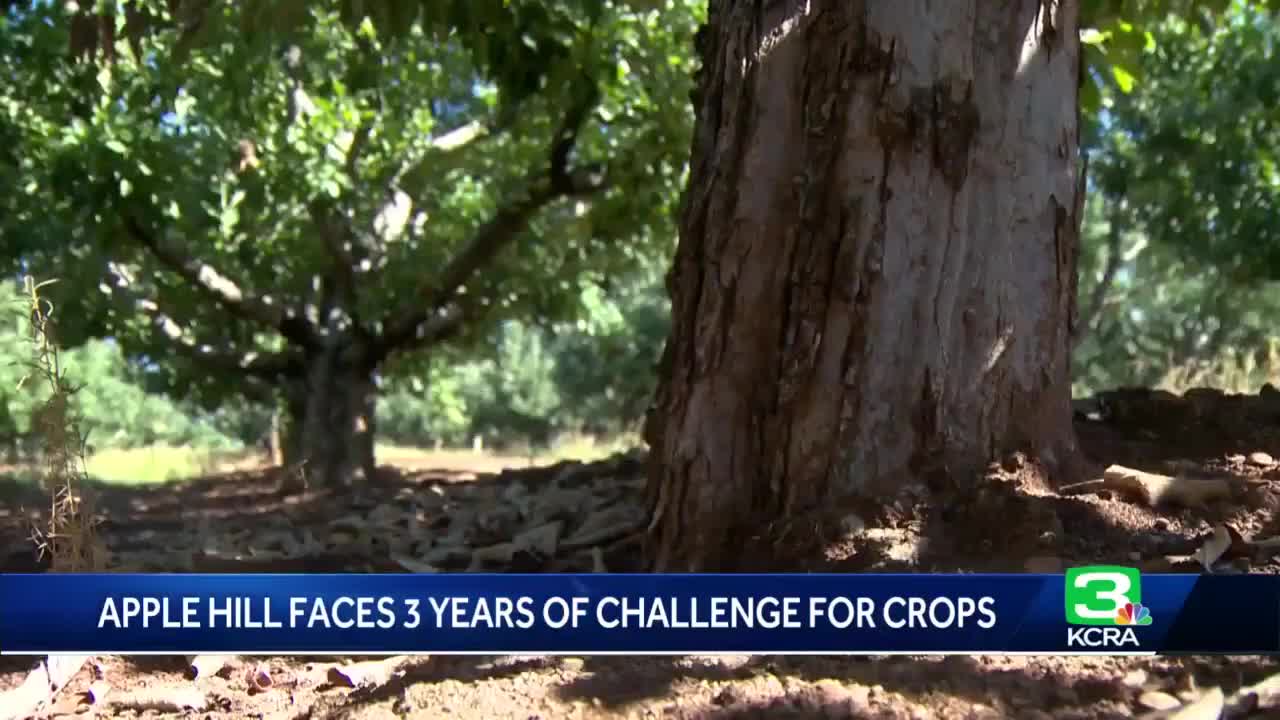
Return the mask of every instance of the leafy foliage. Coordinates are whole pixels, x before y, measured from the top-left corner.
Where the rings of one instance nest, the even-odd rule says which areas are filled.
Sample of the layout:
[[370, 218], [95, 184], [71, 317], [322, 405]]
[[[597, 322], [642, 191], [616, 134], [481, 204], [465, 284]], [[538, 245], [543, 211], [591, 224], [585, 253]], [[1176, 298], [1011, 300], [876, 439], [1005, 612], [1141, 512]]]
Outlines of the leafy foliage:
[[437, 441], [447, 445], [462, 445], [478, 434], [491, 446], [518, 439], [540, 447], [560, 433], [617, 434], [634, 428], [648, 405], [656, 378], [655, 368], [669, 327], [669, 307], [656, 272], [638, 279], [605, 299], [597, 290], [589, 290], [587, 315], [575, 323], [541, 326], [513, 322], [503, 325], [486, 351], [464, 358], [438, 358], [427, 376], [401, 379], [387, 389], [380, 406], [379, 431], [391, 442], [422, 445]]
[[1148, 57], [1156, 48], [1156, 39], [1170, 19], [1209, 34], [1222, 27], [1224, 18], [1243, 9], [1261, 16], [1276, 12], [1280, 7], [1278, 0], [1082, 0], [1080, 11], [1082, 67], [1080, 101], [1084, 133], [1088, 138], [1098, 131], [1095, 121], [1103, 110], [1111, 107], [1117, 96], [1126, 96], [1143, 82], [1149, 63]]
[[1227, 279], [1243, 282], [1280, 278], [1280, 235], [1274, 220], [1280, 207], [1280, 175], [1274, 150], [1280, 137], [1280, 121], [1273, 111], [1280, 92], [1273, 22], [1254, 8], [1243, 7], [1233, 11], [1226, 22], [1210, 31], [1174, 18], [1162, 27], [1161, 41], [1146, 60], [1147, 78], [1138, 92], [1115, 101], [1112, 127], [1102, 140], [1105, 151], [1097, 168], [1097, 181], [1102, 193], [1111, 200], [1124, 198], [1127, 211], [1155, 243], [1185, 251], [1188, 258], [1218, 267]]
[[[448, 0], [441, 2], [256, 0], [220, 4], [168, 1], [12, 5], [0, 22], [0, 62], [9, 81], [0, 88], [0, 263], [13, 272], [34, 266], [62, 281], [51, 288], [65, 339], [82, 346], [66, 357], [86, 387], [76, 398], [99, 447], [188, 443], [217, 446], [256, 442], [269, 427], [270, 405], [225, 402], [232, 395], [274, 402], [269, 375], [244, 372], [246, 354], [287, 350], [294, 341], [250, 311], [234, 311], [156, 251], [168, 249], [219, 272], [237, 291], [315, 321], [326, 305], [341, 306], [372, 335], [386, 335], [407, 315], [466, 308], [466, 322], [427, 352], [394, 354], [380, 369], [379, 431], [392, 442], [464, 444], [474, 434], [542, 440], [564, 431], [617, 432], [639, 418], [648, 400], [669, 318], [659, 276], [669, 255], [688, 146], [692, 35], [706, 3], [696, 0]], [[1264, 281], [1280, 271], [1273, 227], [1276, 75], [1270, 1], [1086, 0], [1082, 5], [1084, 139], [1092, 182], [1081, 262], [1081, 305], [1098, 307], [1076, 352], [1078, 390], [1160, 382], [1174, 367], [1208, 365], [1225, 350], [1264, 353], [1280, 298]], [[542, 189], [571, 109], [590, 106], [563, 167], [581, 172], [606, 170], [607, 190], [522, 205]], [[514, 207], [516, 230], [448, 295], [451, 262]], [[37, 398], [13, 392], [5, 380], [0, 399], [0, 433], [24, 433]], [[6, 325], [0, 343], [24, 330]]]
[[[267, 355], [301, 343], [289, 323], [312, 323], [337, 306], [360, 331], [396, 349], [414, 344], [414, 328], [439, 314], [465, 318], [448, 337], [460, 345], [480, 342], [503, 320], [568, 321], [581, 314], [588, 288], [613, 281], [667, 251], [692, 120], [684, 102], [693, 72], [687, 50], [698, 17], [691, 2], [672, 0], [653, 10], [608, 2], [490, 2], [442, 3], [218, 3], [191, 21], [192, 3], [139, 3], [112, 17], [122, 42], [109, 45], [110, 62], [79, 61], [75, 30], [81, 14], [55, 3], [8, 13], [0, 40], [0, 65], [17, 81], [0, 89], [0, 131], [10, 155], [0, 159], [15, 184], [0, 200], [0, 252], [11, 265], [34, 264], [64, 279], [57, 301], [76, 322], [63, 328], [69, 342], [111, 336], [129, 358], [143, 359], [148, 387], [198, 397], [211, 408], [229, 394], [253, 391], [244, 371], [252, 353]], [[386, 368], [391, 375], [422, 367], [403, 359]], [[600, 174], [605, 184], [586, 193], [576, 188]]]
[[[1280, 279], [1280, 247], [1274, 226], [1280, 182], [1273, 150], [1278, 136], [1273, 108], [1280, 89], [1276, 79], [1275, 32], [1266, 4], [1236, 2], [1212, 25], [1174, 16], [1152, 25], [1152, 42], [1140, 57], [1142, 80], [1129, 93], [1110, 96], [1089, 148], [1092, 185], [1081, 266], [1081, 304], [1088, 307], [1095, 298], [1106, 305], [1075, 354], [1079, 391], [1123, 384], [1157, 384], [1181, 367], [1194, 377], [1227, 353], [1264, 359], [1270, 356], [1280, 300], [1275, 281]], [[1099, 295], [1109, 262], [1111, 279]]]
[[[60, 358], [68, 381], [76, 391], [71, 396], [77, 414], [88, 431], [88, 442], [95, 448], [144, 446], [159, 443], [229, 449], [238, 446], [239, 442], [220, 431], [215, 423], [172, 399], [148, 393], [129, 377], [128, 365], [118, 346], [108, 341], [92, 341], [80, 347], [63, 353]], [[17, 351], [30, 343], [31, 327], [23, 308], [23, 297], [15, 283], [0, 283], [0, 346], [16, 350], [0, 367], [0, 445], [14, 452], [17, 441], [33, 432], [33, 416], [49, 399], [49, 389], [45, 384], [20, 382], [30, 371]]]

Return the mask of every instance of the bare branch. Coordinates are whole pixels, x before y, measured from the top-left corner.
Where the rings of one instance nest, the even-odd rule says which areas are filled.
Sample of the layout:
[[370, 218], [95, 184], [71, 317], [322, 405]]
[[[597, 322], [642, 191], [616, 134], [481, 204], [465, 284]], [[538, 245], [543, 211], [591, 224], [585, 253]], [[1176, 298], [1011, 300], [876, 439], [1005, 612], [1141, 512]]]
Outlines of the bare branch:
[[261, 298], [245, 291], [210, 265], [198, 260], [185, 250], [168, 243], [149, 231], [133, 215], [125, 214], [123, 219], [129, 235], [172, 271], [213, 299], [228, 312], [238, 317], [276, 330], [288, 340], [305, 347], [315, 345], [315, 333], [302, 317], [265, 297]]
[[108, 272], [114, 282], [102, 284], [101, 288], [106, 292], [130, 304], [150, 319], [154, 329], [166, 338], [174, 349], [183, 355], [209, 368], [227, 372], [237, 372], [266, 379], [272, 379], [297, 375], [302, 369], [295, 359], [286, 353], [231, 353], [206, 343], [199, 343], [192, 339], [186, 328], [168, 313], [164, 312], [154, 300], [140, 296], [134, 289], [135, 283], [131, 273], [126, 268], [113, 262], [108, 264]]

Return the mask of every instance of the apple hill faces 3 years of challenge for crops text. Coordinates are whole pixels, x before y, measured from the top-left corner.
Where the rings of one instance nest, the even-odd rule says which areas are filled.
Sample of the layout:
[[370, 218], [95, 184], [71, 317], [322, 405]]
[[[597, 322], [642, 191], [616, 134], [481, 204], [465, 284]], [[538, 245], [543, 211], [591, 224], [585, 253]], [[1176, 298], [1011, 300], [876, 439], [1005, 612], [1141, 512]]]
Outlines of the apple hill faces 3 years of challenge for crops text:
[[836, 629], [944, 629], [974, 627], [990, 629], [997, 621], [993, 597], [939, 597], [893, 596], [879, 603], [870, 597], [723, 597], [697, 598], [552, 596], [539, 603], [529, 596], [395, 598], [383, 596], [289, 597], [286, 607], [273, 606], [269, 597], [109, 597], [104, 600], [97, 622], [98, 629], [162, 628], [177, 629], [221, 628], [226, 629], [416, 629], [424, 625], [444, 629], [529, 629], [539, 624], [553, 629], [578, 627], [585, 620], [605, 629], [794, 629], [824, 627]]

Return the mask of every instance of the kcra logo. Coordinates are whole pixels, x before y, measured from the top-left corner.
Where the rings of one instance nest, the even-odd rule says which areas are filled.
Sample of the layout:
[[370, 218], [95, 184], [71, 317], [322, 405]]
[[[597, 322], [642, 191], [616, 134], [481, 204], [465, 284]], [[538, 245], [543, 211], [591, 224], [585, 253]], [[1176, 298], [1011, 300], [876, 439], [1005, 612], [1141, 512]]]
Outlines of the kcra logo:
[[1068, 628], [1066, 646], [1097, 649], [1130, 647], [1135, 648], [1140, 646], [1134, 627], [1150, 625], [1152, 621], [1150, 611], [1141, 603], [1141, 579], [1138, 569], [1115, 566], [1090, 566], [1068, 569], [1065, 578], [1065, 607], [1067, 623], [1073, 626]]

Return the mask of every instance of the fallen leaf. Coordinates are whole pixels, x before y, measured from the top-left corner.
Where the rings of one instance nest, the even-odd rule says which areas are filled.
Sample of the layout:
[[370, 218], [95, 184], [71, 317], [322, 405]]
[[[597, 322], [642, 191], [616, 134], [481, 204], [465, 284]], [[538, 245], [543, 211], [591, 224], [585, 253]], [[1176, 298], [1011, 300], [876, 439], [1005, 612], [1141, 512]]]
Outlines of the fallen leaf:
[[385, 659], [355, 663], [333, 667], [328, 670], [328, 681], [338, 685], [342, 685], [355, 689], [380, 686], [387, 682], [396, 675], [398, 669], [408, 660], [410, 656], [394, 656]]
[[245, 676], [245, 680], [250, 692], [261, 692], [270, 688], [274, 683], [268, 668], [260, 664], [247, 669]]
[[1227, 703], [1231, 716], [1239, 716], [1257, 710], [1272, 710], [1280, 708], [1280, 673], [1269, 677], [1257, 683], [1242, 688], [1232, 695]]
[[235, 659], [235, 655], [216, 655], [211, 654], [194, 656], [188, 660], [188, 675], [192, 680], [216, 675]]
[[131, 709], [139, 711], [152, 710], [165, 713], [179, 713], [189, 709], [199, 711], [206, 709], [209, 704], [208, 699], [201, 690], [190, 686], [150, 688], [122, 694], [113, 694], [109, 703], [111, 707], [121, 709]]
[[97, 705], [103, 704], [111, 690], [111, 685], [107, 681], [99, 680], [90, 684], [85, 694], [87, 700], [90, 704]]
[[471, 559], [471, 553], [469, 549], [460, 545], [446, 545], [436, 548], [427, 553], [425, 561], [432, 566], [458, 567], [467, 565]]
[[62, 695], [41, 709], [40, 715], [47, 718], [58, 718], [77, 715], [86, 711], [90, 707], [83, 693]]
[[1225, 698], [1221, 688], [1213, 688], [1204, 694], [1200, 699], [1177, 710], [1168, 716], [1168, 720], [1219, 720], [1225, 705]]
[[470, 569], [479, 569], [484, 563], [503, 564], [510, 563], [515, 552], [519, 549], [513, 542], [505, 542], [473, 550], [471, 556], [472, 560]]
[[440, 571], [436, 567], [428, 563], [420, 561], [399, 553], [390, 553], [390, 559], [408, 572], [422, 574], [435, 573]]
[[1132, 688], [1140, 688], [1145, 685], [1148, 679], [1147, 672], [1141, 668], [1137, 668], [1123, 676], [1121, 683], [1126, 686]]
[[1252, 556], [1252, 548], [1250, 543], [1244, 539], [1238, 531], [1228, 523], [1221, 526], [1228, 532], [1230, 543], [1227, 552], [1223, 555], [1228, 558], [1245, 558]]
[[1218, 525], [1213, 528], [1213, 535], [1196, 551], [1194, 558], [1205, 568], [1206, 572], [1213, 573], [1213, 566], [1226, 552], [1231, 546], [1231, 535], [1224, 525]]
[[57, 693], [92, 657], [85, 655], [50, 655], [45, 660], [43, 664], [46, 670], [48, 681], [51, 691]]
[[592, 514], [578, 529], [574, 535], [561, 543], [562, 547], [569, 550], [586, 548], [593, 545], [601, 545], [624, 536], [640, 528], [644, 520], [643, 514], [636, 508], [626, 505], [617, 505]]
[[32, 716], [43, 706], [52, 701], [57, 694], [91, 657], [82, 655], [50, 655], [28, 674], [20, 686], [0, 694], [0, 720], [13, 720]]
[[1183, 704], [1175, 697], [1167, 693], [1159, 691], [1148, 691], [1141, 693], [1137, 699], [1137, 703], [1143, 707], [1152, 710], [1167, 710], [1179, 707]]
[[513, 538], [514, 545], [521, 549], [529, 550], [539, 553], [545, 557], [549, 557], [555, 554], [563, 525], [561, 521], [556, 521], [524, 531]]

